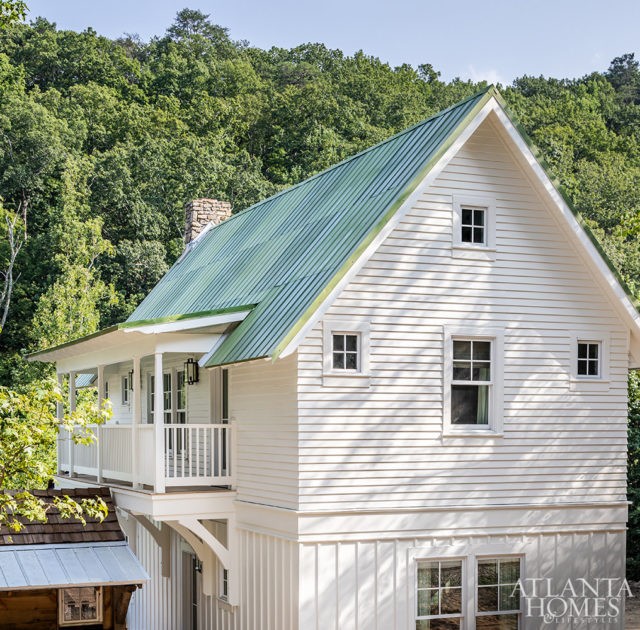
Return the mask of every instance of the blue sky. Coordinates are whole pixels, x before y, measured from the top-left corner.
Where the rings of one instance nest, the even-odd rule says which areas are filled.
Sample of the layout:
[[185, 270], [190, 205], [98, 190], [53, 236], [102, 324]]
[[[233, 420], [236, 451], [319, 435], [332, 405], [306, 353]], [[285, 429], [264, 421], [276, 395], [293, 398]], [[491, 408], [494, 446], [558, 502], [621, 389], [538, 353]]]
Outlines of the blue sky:
[[102, 34], [113, 37], [135, 32], [145, 40], [164, 32], [178, 10], [186, 6], [208, 13], [216, 23], [229, 28], [232, 38], [249, 40], [253, 45], [265, 48], [273, 46], [291, 47], [304, 42], [321, 42], [350, 54], [360, 49], [394, 65], [406, 62], [413, 64], [430, 63], [448, 80], [456, 76], [505, 83], [525, 74], [565, 77], [578, 77], [595, 70], [605, 70], [613, 58], [627, 52], [640, 52], [640, 2], [636, 0], [528, 0], [455, 0], [315, 0], [130, 0], [27, 0], [31, 19], [39, 15], [57, 23], [60, 28], [82, 30], [90, 26]]

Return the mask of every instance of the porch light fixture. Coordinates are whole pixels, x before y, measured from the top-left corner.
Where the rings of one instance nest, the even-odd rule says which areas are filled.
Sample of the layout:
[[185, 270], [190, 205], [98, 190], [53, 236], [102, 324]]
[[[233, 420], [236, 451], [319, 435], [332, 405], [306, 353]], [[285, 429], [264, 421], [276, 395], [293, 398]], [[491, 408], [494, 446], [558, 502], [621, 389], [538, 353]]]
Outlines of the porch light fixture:
[[184, 364], [186, 376], [187, 384], [192, 385], [199, 382], [199, 366], [197, 362], [193, 358], [189, 358]]

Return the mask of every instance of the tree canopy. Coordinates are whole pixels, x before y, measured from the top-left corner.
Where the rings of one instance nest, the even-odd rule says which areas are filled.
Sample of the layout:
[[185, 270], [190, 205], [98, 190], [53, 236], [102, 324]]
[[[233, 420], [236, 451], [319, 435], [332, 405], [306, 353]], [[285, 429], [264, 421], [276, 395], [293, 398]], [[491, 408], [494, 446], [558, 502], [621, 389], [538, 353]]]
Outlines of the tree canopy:
[[[228, 30], [200, 11], [184, 9], [163, 35], [146, 42], [132, 34], [113, 41], [90, 29], [80, 32], [62, 30], [42, 17], [23, 24], [24, 2], [0, 2], [0, 312], [0, 386], [27, 387], [46, 376], [47, 368], [22, 362], [24, 353], [82, 335], [126, 318], [182, 251], [183, 203], [199, 196], [230, 200], [237, 211], [334, 163], [474, 93], [485, 85], [457, 79], [445, 83], [431, 64], [392, 66], [362, 51], [350, 56], [318, 43], [265, 50], [231, 39]], [[501, 91], [542, 153], [574, 206], [583, 214], [631, 290], [640, 294], [640, 65], [632, 53], [620, 53], [607, 70], [576, 78], [520, 77]]]

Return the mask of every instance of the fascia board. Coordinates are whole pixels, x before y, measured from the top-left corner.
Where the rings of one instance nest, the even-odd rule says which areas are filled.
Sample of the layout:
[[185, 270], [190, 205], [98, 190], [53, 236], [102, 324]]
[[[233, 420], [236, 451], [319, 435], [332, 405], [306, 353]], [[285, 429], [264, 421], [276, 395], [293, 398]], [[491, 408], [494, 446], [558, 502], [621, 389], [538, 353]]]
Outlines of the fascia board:
[[350, 258], [336, 276], [336, 280], [323, 292], [302, 317], [293, 335], [289, 335], [275, 350], [272, 359], [283, 358], [294, 352], [307, 335], [323, 316], [340, 293], [356, 276], [384, 241], [399, 224], [408, 211], [417, 201], [426, 187], [432, 184], [449, 162], [491, 112], [495, 104], [492, 92], [488, 92], [488, 98], [482, 101], [466, 121], [461, 121], [457, 131], [452, 132], [449, 145], [427, 165], [414, 183], [408, 187], [408, 191], [398, 205], [394, 205], [383, 219], [384, 225], [362, 251], [357, 251], [354, 257]]
[[621, 280], [610, 267], [611, 263], [592, 236], [580, 215], [571, 208], [566, 200], [556, 187], [545, 169], [540, 163], [531, 147], [500, 104], [496, 101], [494, 109], [497, 118], [524, 158], [537, 183], [542, 187], [558, 212], [574, 241], [586, 255], [585, 259], [588, 263], [591, 270], [603, 283], [607, 287], [610, 299], [616, 309], [634, 332], [636, 336], [640, 336], [640, 315]]

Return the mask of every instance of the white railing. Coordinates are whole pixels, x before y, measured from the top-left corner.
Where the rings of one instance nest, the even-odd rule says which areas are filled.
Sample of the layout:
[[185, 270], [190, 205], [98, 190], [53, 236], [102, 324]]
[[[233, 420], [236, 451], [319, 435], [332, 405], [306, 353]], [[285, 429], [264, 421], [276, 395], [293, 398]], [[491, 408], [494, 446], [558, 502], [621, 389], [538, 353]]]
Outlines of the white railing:
[[[89, 445], [73, 444], [67, 432], [61, 430], [58, 447], [58, 466], [60, 472], [143, 485], [156, 486], [156, 441], [160, 434], [156, 434], [154, 424], [139, 425], [135, 428], [136, 434], [134, 438], [132, 425], [105, 424], [97, 431], [96, 427], [91, 428], [100, 440]], [[164, 426], [164, 449], [163, 486], [207, 486], [232, 484], [232, 448], [233, 427], [229, 424], [174, 424]]]

